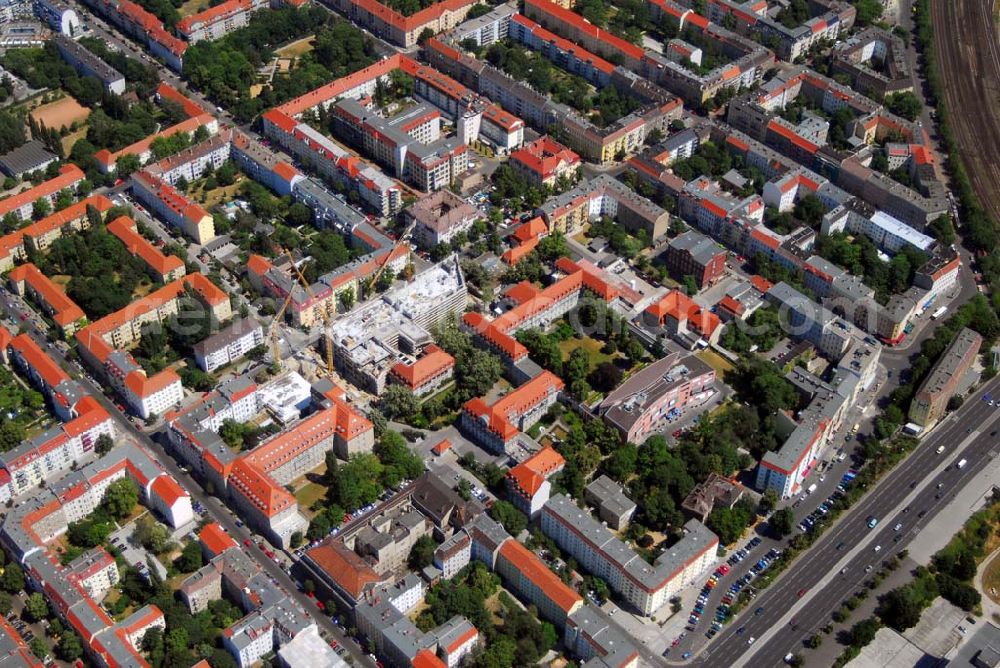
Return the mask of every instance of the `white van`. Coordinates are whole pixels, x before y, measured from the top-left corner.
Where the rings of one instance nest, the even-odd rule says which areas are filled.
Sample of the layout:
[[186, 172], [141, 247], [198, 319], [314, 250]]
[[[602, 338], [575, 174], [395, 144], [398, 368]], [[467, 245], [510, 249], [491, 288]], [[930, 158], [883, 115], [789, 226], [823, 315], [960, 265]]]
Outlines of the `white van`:
[[967, 461], [967, 460], [963, 458], [957, 464], [957, 469], [961, 469], [966, 465]]

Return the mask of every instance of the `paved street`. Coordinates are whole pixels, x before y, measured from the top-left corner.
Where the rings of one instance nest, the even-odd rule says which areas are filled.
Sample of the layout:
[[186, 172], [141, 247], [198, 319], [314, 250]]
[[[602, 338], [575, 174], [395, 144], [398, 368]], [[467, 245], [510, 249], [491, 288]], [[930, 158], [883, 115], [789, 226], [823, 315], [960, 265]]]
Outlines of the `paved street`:
[[[1000, 409], [981, 401], [982, 393], [1000, 391], [1000, 378], [983, 385], [964, 405], [928, 436], [912, 454], [884, 478], [879, 485], [846, 514], [808, 551], [799, 557], [784, 575], [754, 601], [753, 606], [765, 608], [762, 615], [748, 617], [730, 625], [696, 660], [699, 665], [764, 666], [779, 665], [785, 655], [816, 628], [827, 622], [830, 614], [865, 576], [865, 569], [908, 546], [913, 537], [997, 454], [995, 431]], [[880, 519], [877, 529], [869, 530], [864, 524], [869, 515]], [[954, 465], [963, 457], [968, 463], [960, 470]], [[745, 634], [737, 636], [735, 627], [746, 625]], [[747, 645], [749, 637], [757, 639], [750, 650]], [[941, 455], [935, 452], [942, 444], [946, 449]], [[898, 532], [893, 529], [897, 522], [903, 525]]]
[[[245, 527], [238, 526], [235, 514], [223, 501], [206, 493], [192, 477], [185, 473], [164, 448], [162, 432], [155, 433], [153, 438], [137, 428], [126, 415], [119, 411], [116, 405], [104, 395], [101, 388], [82, 374], [77, 380], [89, 393], [95, 397], [115, 420], [119, 435], [126, 435], [150, 450], [166, 471], [178, 481], [191, 495], [192, 503], [199, 502], [207, 509], [212, 519], [220, 523], [235, 540], [241, 544], [246, 540], [257, 542], [252, 533]], [[300, 592], [286, 569], [290, 560], [283, 556], [283, 564], [279, 565], [270, 560], [255, 544], [243, 550], [260, 565], [265, 573], [289, 592], [309, 614], [317, 612], [315, 602]], [[319, 628], [335, 639], [348, 650], [356, 665], [375, 665], [353, 641], [324, 614], [314, 614]], [[23, 323], [28, 334], [59, 363], [66, 369], [73, 370], [75, 366], [57, 349], [48, 347], [45, 331], [30, 319]], [[5, 314], [18, 320], [19, 308], [9, 307], [5, 301], [2, 306]]]

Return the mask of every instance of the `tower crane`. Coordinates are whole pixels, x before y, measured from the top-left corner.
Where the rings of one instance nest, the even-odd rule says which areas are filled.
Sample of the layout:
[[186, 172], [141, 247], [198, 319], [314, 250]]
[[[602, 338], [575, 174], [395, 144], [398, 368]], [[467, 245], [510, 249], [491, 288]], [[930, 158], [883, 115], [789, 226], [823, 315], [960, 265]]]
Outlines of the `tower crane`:
[[281, 307], [272, 320], [268, 327], [273, 363], [279, 370], [282, 364], [280, 347], [277, 332], [278, 325], [291, 301], [292, 295], [290, 291]]
[[[333, 355], [333, 346], [330, 331], [331, 320], [328, 308], [324, 307], [319, 309], [324, 326], [324, 347], [326, 368], [327, 376], [332, 376], [334, 372]], [[300, 283], [311, 299], [315, 299], [315, 295], [312, 290], [308, 282], [296, 264], [289, 250], [285, 249], [283, 250], [288, 257]]]

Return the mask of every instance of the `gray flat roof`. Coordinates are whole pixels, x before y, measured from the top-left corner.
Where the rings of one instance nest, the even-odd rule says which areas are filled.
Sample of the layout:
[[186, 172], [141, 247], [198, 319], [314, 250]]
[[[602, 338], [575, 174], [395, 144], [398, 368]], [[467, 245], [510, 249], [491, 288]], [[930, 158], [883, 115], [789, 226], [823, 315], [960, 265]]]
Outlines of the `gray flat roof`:
[[42, 143], [36, 140], [32, 140], [0, 157], [0, 170], [9, 175], [18, 175], [40, 169], [58, 157], [54, 154], [47, 150]]

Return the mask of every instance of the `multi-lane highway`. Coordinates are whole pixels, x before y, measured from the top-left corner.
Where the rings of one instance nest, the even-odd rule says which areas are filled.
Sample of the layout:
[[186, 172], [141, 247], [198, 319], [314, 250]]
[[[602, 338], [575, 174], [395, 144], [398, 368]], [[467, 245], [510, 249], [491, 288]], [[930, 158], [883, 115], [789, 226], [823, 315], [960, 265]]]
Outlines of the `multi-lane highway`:
[[[981, 398], [984, 393], [1000, 395], [1000, 379], [993, 379], [980, 388], [965, 404], [926, 438], [915, 451], [842, 517], [769, 588], [756, 597], [751, 608], [763, 608], [762, 615], [743, 614], [694, 660], [696, 664], [711, 666], [779, 666], [787, 653], [801, 650], [803, 640], [830, 620], [830, 614], [864, 582], [868, 565], [876, 569], [883, 560], [905, 548], [920, 529], [1000, 450], [996, 429], [1000, 428], [1000, 406], [991, 406]], [[865, 522], [870, 515], [880, 519], [876, 529], [869, 529]], [[955, 463], [964, 458], [968, 462], [959, 470]], [[904, 526], [898, 531], [893, 530], [898, 522]], [[742, 634], [736, 633], [740, 626], [746, 627]], [[750, 637], [758, 641], [750, 646]], [[941, 445], [945, 452], [936, 453]]]

